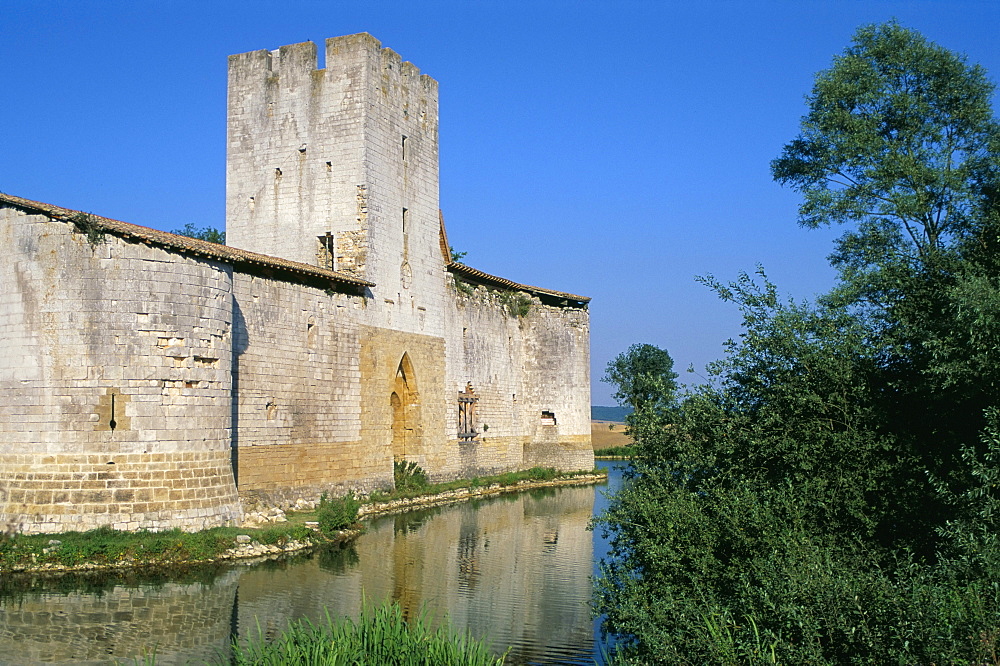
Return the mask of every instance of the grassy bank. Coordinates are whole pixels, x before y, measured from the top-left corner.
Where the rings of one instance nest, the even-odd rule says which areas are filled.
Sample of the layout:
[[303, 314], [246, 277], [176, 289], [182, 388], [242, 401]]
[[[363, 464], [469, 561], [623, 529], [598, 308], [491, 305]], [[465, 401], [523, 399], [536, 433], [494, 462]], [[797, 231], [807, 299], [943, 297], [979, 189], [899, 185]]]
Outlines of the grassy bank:
[[593, 473], [593, 469], [573, 472], [560, 472], [552, 468], [536, 467], [526, 470], [438, 483], [429, 483], [423, 471], [411, 463], [402, 462], [395, 465], [395, 489], [390, 492], [374, 492], [365, 500], [370, 503], [385, 502], [444, 493], [467, 488], [473, 489], [494, 486], [515, 486], [525, 481], [536, 481], [541, 482], [574, 477]]
[[595, 458], [602, 458], [623, 459], [631, 457], [634, 452], [634, 447], [631, 445], [627, 445], [623, 446], [619, 446], [606, 448], [595, 449], [594, 454]]
[[301, 524], [284, 523], [257, 529], [233, 527], [219, 527], [191, 533], [174, 530], [158, 532], [124, 532], [105, 527], [85, 532], [68, 532], [56, 534], [20, 534], [0, 538], [0, 572], [26, 568], [33, 569], [91, 566], [100, 567], [122, 567], [152, 565], [165, 565], [212, 560], [238, 545], [237, 536], [246, 535], [261, 544], [283, 546], [291, 542], [310, 544], [321, 540], [316, 532]]
[[[277, 523], [258, 528], [240, 527], [219, 527], [191, 533], [174, 530], [159, 532], [124, 532], [105, 527], [85, 532], [70, 532], [55, 534], [32, 534], [0, 535], [0, 572], [70, 568], [89, 568], [152, 566], [165, 566], [214, 560], [247, 543], [271, 545], [284, 549], [312, 545], [338, 538], [338, 531], [357, 523], [358, 510], [361, 505], [442, 494], [456, 490], [503, 486], [515, 486], [527, 481], [543, 482], [575, 477], [592, 472], [559, 473], [548, 467], [434, 484], [429, 483], [420, 468], [410, 464], [397, 465], [396, 490], [389, 492], [376, 492], [358, 501], [352, 497], [325, 499], [316, 511], [288, 513], [289, 522]], [[318, 532], [305, 524], [316, 521], [322, 531]]]

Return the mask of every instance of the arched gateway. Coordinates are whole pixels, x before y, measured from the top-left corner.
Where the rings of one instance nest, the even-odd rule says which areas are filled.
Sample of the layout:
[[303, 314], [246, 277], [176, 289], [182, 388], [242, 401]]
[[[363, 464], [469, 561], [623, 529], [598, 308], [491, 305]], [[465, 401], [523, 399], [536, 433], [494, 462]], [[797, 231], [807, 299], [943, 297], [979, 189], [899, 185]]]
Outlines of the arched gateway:
[[392, 410], [392, 452], [394, 461], [402, 460], [417, 448], [422, 429], [421, 425], [419, 397], [413, 368], [408, 355], [404, 353], [398, 366], [390, 399]]

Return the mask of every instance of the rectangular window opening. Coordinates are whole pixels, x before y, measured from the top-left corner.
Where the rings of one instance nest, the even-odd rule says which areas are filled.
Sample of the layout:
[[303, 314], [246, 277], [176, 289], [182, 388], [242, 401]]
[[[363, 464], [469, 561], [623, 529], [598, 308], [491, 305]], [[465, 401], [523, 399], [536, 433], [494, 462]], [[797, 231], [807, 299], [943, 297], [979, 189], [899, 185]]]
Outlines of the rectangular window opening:
[[402, 159], [405, 163], [409, 158], [408, 151], [407, 138], [404, 134], [401, 141], [401, 149]]
[[557, 425], [556, 417], [554, 412], [548, 411], [541, 411], [541, 425], [546, 426], [553, 426]]

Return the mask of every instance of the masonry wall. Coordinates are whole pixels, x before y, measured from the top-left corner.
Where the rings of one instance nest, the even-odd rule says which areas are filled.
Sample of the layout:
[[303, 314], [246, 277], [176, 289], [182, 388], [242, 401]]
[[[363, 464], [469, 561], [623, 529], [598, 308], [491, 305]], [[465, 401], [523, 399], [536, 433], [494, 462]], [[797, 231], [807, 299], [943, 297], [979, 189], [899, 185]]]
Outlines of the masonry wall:
[[[227, 166], [227, 239], [234, 246], [315, 265], [323, 265], [375, 282], [378, 307], [371, 311], [369, 324], [413, 331], [417, 306], [410, 307], [408, 295], [419, 294], [424, 308], [443, 292], [444, 279], [438, 245], [438, 125], [437, 82], [365, 33], [326, 40], [326, 68], [317, 70], [316, 44], [308, 42], [231, 56], [229, 66]], [[376, 320], [385, 299], [408, 307], [384, 310], [394, 321]]]
[[[527, 295], [481, 288], [468, 295], [456, 289], [439, 244], [437, 83], [366, 33], [326, 40], [326, 68], [317, 70], [316, 45], [305, 43], [230, 57], [227, 162], [227, 235], [232, 246], [341, 271], [375, 283], [356, 296], [293, 278], [278, 279], [265, 260], [234, 259], [241, 268], [110, 235], [89, 241], [72, 224], [0, 208], [0, 248], [10, 248], [10, 260], [0, 264], [0, 387], [11, 397], [0, 413], [0, 520], [31, 532], [110, 525], [126, 529], [179, 527], [194, 529], [240, 520], [238, 496], [288, 506], [297, 499], [391, 486], [393, 460], [414, 460], [436, 480], [531, 467], [590, 468], [588, 312], [537, 296], [526, 313], [512, 313], [508, 299]], [[477, 394], [475, 439], [458, 438], [458, 394], [470, 384]]]
[[[594, 467], [590, 436], [589, 347], [589, 315], [585, 309], [545, 305], [536, 297], [520, 317], [512, 303], [519, 292], [502, 292], [468, 286], [464, 292], [456, 289], [448, 312], [447, 395], [453, 406], [448, 415], [449, 449], [444, 449], [433, 467], [445, 474], [466, 476], [539, 466], [568, 470], [587, 469]], [[472, 442], [458, 441], [458, 395], [470, 383], [478, 399], [476, 409], [478, 437]], [[555, 415], [553, 424], [542, 420], [542, 411]]]
[[365, 299], [292, 282], [237, 272], [234, 278], [234, 416], [237, 483], [242, 496], [288, 506], [300, 497], [315, 500], [323, 491], [335, 496], [350, 490], [367, 490], [392, 486], [392, 464], [390, 451], [362, 441], [361, 369], [359, 365], [361, 342], [357, 321], [366, 306]]
[[[594, 465], [591, 438], [589, 327], [589, 312], [585, 309], [536, 304], [526, 318], [524, 342], [521, 350], [525, 396], [520, 417], [528, 437], [523, 450], [523, 466], [528, 467], [541, 466], [567, 470], [592, 469]], [[554, 423], [550, 425], [542, 416], [543, 411], [554, 415]]]
[[448, 449], [446, 430], [446, 412], [448, 405], [445, 395], [445, 342], [442, 338], [373, 327], [363, 327], [360, 366], [362, 370], [362, 390], [360, 398], [363, 427], [363, 440], [367, 446], [386, 453], [388, 462], [403, 460], [415, 462], [433, 476], [440, 477], [439, 455]]
[[6, 396], [0, 414], [0, 522], [27, 532], [52, 532], [110, 525], [122, 529], [200, 528], [240, 521], [241, 513], [230, 465], [231, 271], [227, 266], [108, 236], [93, 245], [69, 223], [0, 206], [0, 244], [6, 256], [0, 267], [0, 337], [6, 347], [0, 357], [0, 388]]
[[[290, 507], [299, 498], [314, 502], [322, 492], [334, 494], [392, 487], [392, 460], [417, 462], [435, 481], [540, 466], [569, 470], [592, 468], [589, 413], [588, 312], [582, 309], [546, 305], [534, 298], [523, 317], [511, 311], [511, 293], [478, 289], [470, 296], [454, 290], [452, 307], [439, 314], [451, 335], [440, 337], [366, 325], [372, 300], [237, 271], [234, 277], [234, 381], [236, 473], [241, 496]], [[471, 383], [477, 395], [477, 438], [471, 442], [458, 440], [458, 393]], [[543, 411], [555, 416], [543, 421]]]

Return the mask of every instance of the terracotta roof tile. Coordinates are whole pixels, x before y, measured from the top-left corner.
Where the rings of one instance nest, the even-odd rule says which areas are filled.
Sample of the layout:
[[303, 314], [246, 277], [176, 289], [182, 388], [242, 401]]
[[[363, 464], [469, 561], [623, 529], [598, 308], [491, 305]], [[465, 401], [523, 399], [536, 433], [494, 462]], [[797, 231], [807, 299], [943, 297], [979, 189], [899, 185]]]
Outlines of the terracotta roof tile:
[[[115, 235], [161, 246], [187, 254], [215, 259], [237, 265], [247, 265], [328, 280], [332, 282], [359, 287], [373, 287], [374, 283], [339, 272], [302, 263], [213, 243], [175, 234], [99, 216], [91, 215], [102, 229]], [[68, 222], [82, 212], [0, 193], [0, 202], [25, 210], [41, 213], [51, 218]]]
[[582, 305], [589, 303], [591, 299], [588, 297], [521, 284], [513, 281], [486, 273], [457, 262], [450, 262], [447, 266], [448, 271], [476, 282], [514, 290], [523, 291], [537, 295], [557, 298], [563, 300], [575, 302], [575, 304]]
[[458, 262], [451, 261], [451, 250], [447, 237], [444, 220], [443, 212], [439, 210], [440, 229], [439, 234], [439, 242], [446, 265], [447, 270], [453, 273], [477, 282], [508, 289], [512, 289], [573, 302], [578, 305], [584, 305], [590, 302], [590, 298], [569, 293], [556, 291], [522, 284], [483, 272]]

